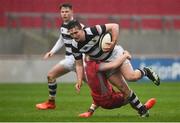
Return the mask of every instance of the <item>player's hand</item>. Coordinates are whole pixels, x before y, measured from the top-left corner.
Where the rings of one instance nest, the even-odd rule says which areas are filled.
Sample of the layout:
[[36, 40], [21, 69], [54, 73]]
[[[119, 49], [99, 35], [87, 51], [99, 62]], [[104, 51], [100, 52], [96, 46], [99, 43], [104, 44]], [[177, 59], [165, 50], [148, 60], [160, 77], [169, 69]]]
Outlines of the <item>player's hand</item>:
[[44, 56], [43, 59], [45, 59], [45, 60], [54, 55], [55, 54], [51, 52], [47, 52]]
[[103, 49], [104, 52], [108, 52], [112, 50], [114, 48], [115, 44], [112, 42], [107, 42], [106, 44], [105, 42], [105, 47]]
[[79, 117], [84, 118], [88, 118], [92, 116], [93, 114], [93, 112], [85, 112], [83, 113], [78, 115]]
[[82, 82], [77, 82], [75, 86], [77, 93], [79, 93], [82, 85]]
[[131, 60], [132, 56], [131, 55], [128, 51], [125, 50], [123, 53], [125, 56], [126, 54], [127, 59]]

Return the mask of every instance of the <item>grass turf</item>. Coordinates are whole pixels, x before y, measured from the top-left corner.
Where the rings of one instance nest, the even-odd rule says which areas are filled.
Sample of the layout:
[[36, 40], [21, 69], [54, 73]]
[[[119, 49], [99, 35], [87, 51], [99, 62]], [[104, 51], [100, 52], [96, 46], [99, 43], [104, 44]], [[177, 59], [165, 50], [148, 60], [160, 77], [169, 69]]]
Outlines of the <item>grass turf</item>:
[[48, 96], [47, 85], [46, 83], [42, 84], [0, 84], [0, 122], [27, 122], [31, 121], [42, 122], [87, 122], [130, 122], [134, 121], [139, 122], [173, 122], [180, 121], [180, 97], [179, 99], [180, 93], [179, 94], [180, 87], [180, 83], [169, 82], [163, 83], [158, 87], [149, 82], [141, 83], [129, 83], [130, 87], [134, 90], [142, 102], [144, 102], [148, 99], [152, 97], [157, 98], [157, 104], [150, 111], [150, 117], [146, 118], [140, 118], [137, 114], [137, 112], [132, 109], [129, 105], [116, 109], [111, 110], [107, 110], [99, 108], [91, 118], [85, 119], [77, 117], [78, 114], [86, 111], [91, 103], [91, 99], [87, 85], [84, 84], [80, 93], [80, 94], [75, 93], [74, 84], [58, 83], [57, 100], [56, 99], [57, 108], [54, 110], [37, 110], [34, 104], [42, 102], [46, 100]]

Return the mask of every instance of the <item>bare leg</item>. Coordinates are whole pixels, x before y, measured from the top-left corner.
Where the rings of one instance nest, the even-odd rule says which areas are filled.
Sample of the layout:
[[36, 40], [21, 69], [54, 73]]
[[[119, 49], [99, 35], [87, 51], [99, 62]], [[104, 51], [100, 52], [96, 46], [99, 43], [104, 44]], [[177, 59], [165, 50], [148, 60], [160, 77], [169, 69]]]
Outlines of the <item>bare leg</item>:
[[57, 86], [56, 79], [57, 78], [69, 72], [69, 70], [65, 69], [62, 65], [58, 64], [56, 64], [48, 73], [47, 80], [48, 78], [48, 82], [49, 94], [49, 100], [54, 101], [55, 99]]
[[128, 63], [126, 63], [122, 64], [121, 68], [121, 72], [125, 79], [129, 81], [136, 81], [140, 79], [144, 76], [147, 76], [155, 85], [159, 86], [160, 84], [160, 79], [157, 73], [155, 73], [152, 69], [148, 67], [144, 67], [143, 69], [138, 69], [134, 70], [130, 62]]
[[48, 83], [49, 97], [48, 101], [46, 101], [42, 103], [36, 104], [36, 108], [41, 110], [54, 109], [56, 108], [55, 101], [56, 94], [57, 88], [56, 78], [65, 74], [70, 71], [66, 69], [62, 66], [63, 65], [57, 64], [49, 71], [47, 78], [48, 78]]
[[130, 89], [125, 80], [121, 74], [120, 70], [121, 70], [120, 68], [119, 71], [116, 72], [109, 77], [109, 81], [121, 91], [124, 95], [125, 102], [129, 102], [132, 107], [136, 110], [138, 111], [138, 112], [141, 116], [145, 114], [149, 115], [148, 114], [148, 112], [146, 108], [140, 101], [134, 92]]
[[144, 76], [140, 70], [138, 69], [134, 70], [130, 62], [122, 64], [121, 68], [120, 69], [121, 72], [124, 77], [127, 81], [136, 81], [140, 79]]
[[113, 85], [124, 94], [125, 99], [127, 99], [129, 97], [130, 93], [131, 92], [129, 87], [122, 75], [121, 76], [120, 70], [118, 71], [108, 78], [112, 85]]

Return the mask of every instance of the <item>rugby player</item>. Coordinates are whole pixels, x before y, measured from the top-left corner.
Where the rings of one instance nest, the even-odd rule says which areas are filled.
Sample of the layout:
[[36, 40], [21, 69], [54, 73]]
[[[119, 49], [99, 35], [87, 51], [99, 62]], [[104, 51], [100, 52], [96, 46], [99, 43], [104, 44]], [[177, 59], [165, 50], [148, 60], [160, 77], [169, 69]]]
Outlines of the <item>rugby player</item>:
[[60, 28], [60, 33], [59, 38], [53, 48], [48, 52], [44, 55], [44, 59], [47, 59], [51, 57], [59, 50], [63, 47], [64, 44], [65, 48], [65, 59], [61, 60], [60, 62], [53, 66], [51, 70], [48, 73], [47, 78], [48, 82], [49, 98], [47, 101], [37, 104], [36, 103], [36, 108], [45, 110], [46, 109], [54, 109], [56, 106], [55, 101], [57, 89], [57, 86], [56, 79], [61, 76], [71, 71], [74, 71], [75, 69], [75, 65], [74, 67], [75, 60], [72, 54], [71, 44], [73, 39], [72, 38], [69, 34], [68, 32], [67, 25], [70, 20], [73, 20], [73, 9], [71, 4], [67, 3], [62, 3], [59, 8], [60, 10], [60, 14], [63, 22]]
[[[124, 51], [124, 50], [120, 45], [116, 45], [117, 39], [118, 41], [119, 29], [119, 25], [114, 23], [112, 23], [101, 25], [96, 25], [92, 27], [88, 27], [83, 29], [80, 23], [76, 20], [73, 20], [68, 23], [68, 30], [72, 38], [75, 39], [72, 43], [72, 51], [75, 58], [76, 67], [77, 81], [76, 88], [79, 92], [82, 85], [83, 72], [84, 74], [82, 55], [83, 53], [89, 56], [91, 60], [107, 62], [110, 62], [116, 59], [118, 55], [122, 55]], [[135, 81], [140, 79], [144, 76], [146, 76], [151, 80], [157, 85], [161, 84], [160, 83], [160, 80], [158, 75], [151, 69], [147, 67], [145, 67], [141, 69], [134, 70], [129, 60], [127, 58], [119, 67], [115, 69], [111, 69], [106, 72], [106, 76], [111, 83], [115, 86], [124, 94], [125, 98], [129, 98], [129, 102], [131, 106], [137, 109], [139, 109], [140, 115], [145, 116], [143, 115], [148, 115], [148, 111], [146, 107], [141, 103], [135, 93], [130, 89], [125, 80], [131, 81]], [[105, 32], [110, 32], [112, 35], [112, 40], [111, 42], [107, 44], [106, 50], [102, 51], [102, 50], [99, 46], [99, 39], [102, 34], [107, 33]]]
[[[112, 86], [108, 81], [103, 71], [106, 71], [110, 69], [116, 68], [122, 64], [126, 59], [131, 59], [131, 55], [126, 50], [125, 52], [124, 50], [123, 55], [119, 55], [114, 61], [110, 62], [103, 62], [91, 60], [86, 57], [84, 61], [84, 68], [85, 74], [87, 81], [88, 86], [90, 87], [92, 99], [93, 99], [93, 103], [87, 112], [80, 114], [79, 113], [79, 117], [87, 118], [93, 115], [94, 112], [99, 106], [106, 109], [110, 109], [119, 108], [129, 103], [129, 99], [124, 97], [123, 93], [121, 92], [114, 91], [113, 87]], [[144, 105], [148, 110], [153, 107], [156, 102], [155, 98], [151, 98], [153, 99], [149, 99]], [[139, 112], [139, 109], [135, 108], [138, 112]]]

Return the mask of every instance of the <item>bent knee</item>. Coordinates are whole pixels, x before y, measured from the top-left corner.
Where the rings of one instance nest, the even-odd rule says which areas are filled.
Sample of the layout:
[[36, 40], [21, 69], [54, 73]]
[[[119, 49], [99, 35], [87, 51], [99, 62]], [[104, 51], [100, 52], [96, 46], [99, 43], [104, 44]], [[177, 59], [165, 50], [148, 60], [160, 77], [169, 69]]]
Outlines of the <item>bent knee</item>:
[[47, 78], [49, 83], [50, 82], [55, 82], [56, 80], [56, 79], [53, 75], [48, 73]]

